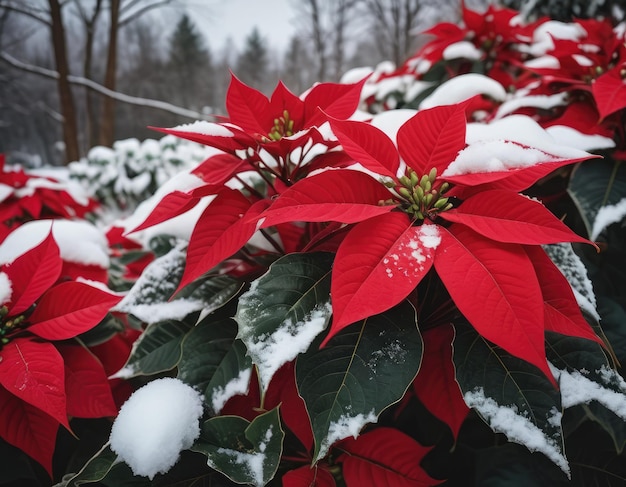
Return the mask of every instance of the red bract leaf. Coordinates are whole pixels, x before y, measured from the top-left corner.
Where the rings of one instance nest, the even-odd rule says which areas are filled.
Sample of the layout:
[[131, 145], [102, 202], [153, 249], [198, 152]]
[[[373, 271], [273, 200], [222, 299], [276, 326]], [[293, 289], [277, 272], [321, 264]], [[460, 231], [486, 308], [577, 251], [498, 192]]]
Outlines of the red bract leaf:
[[39, 409], [24, 402], [0, 387], [0, 437], [21, 450], [43, 466], [52, 478], [52, 459], [55, 447], [58, 427], [59, 423]]
[[280, 405], [280, 414], [285, 424], [296, 436], [307, 450], [311, 449], [313, 445], [313, 435], [309, 417], [307, 413], [303, 399], [299, 396], [295, 380], [294, 362], [289, 362], [281, 367], [272, 378], [265, 396], [264, 407], [268, 410]]
[[187, 254], [187, 259], [184, 273], [177, 291], [204, 274], [215, 266], [241, 249], [255, 232], [258, 216], [265, 208], [267, 203], [263, 200], [251, 206], [250, 202], [238, 191], [227, 188], [222, 190], [204, 211], [198, 220], [190, 238]]
[[479, 193], [467, 199], [458, 208], [440, 213], [441, 219], [466, 225], [487, 238], [502, 242], [536, 245], [564, 242], [573, 242], [592, 243], [579, 236], [557, 218], [541, 203], [513, 192], [501, 190], [491, 190]]
[[201, 197], [214, 193], [213, 189], [202, 186], [189, 192], [175, 191], [164, 196], [148, 216], [145, 221], [128, 233], [136, 232], [158, 224], [178, 216], [192, 209], [199, 201]]
[[210, 192], [216, 192], [226, 182], [236, 174], [249, 167], [247, 162], [233, 155], [224, 153], [215, 155], [208, 158], [190, 172], [211, 185], [207, 187], [207, 195]]
[[85, 348], [80, 345], [58, 345], [57, 347], [64, 360], [65, 368], [65, 381], [67, 400], [67, 414], [72, 417], [89, 418], [111, 417], [117, 415], [117, 410], [107, 376], [102, 365], [98, 359]]
[[566, 335], [584, 338], [597, 342], [604, 346], [604, 344], [584, 318], [581, 312], [569, 282], [541, 247], [526, 246], [525, 249], [535, 269], [540, 284], [545, 306], [545, 329]]
[[601, 118], [603, 119], [615, 112], [626, 107], [626, 81], [621, 75], [622, 70], [626, 68], [626, 62], [598, 77], [592, 85], [592, 92], [598, 108]]
[[51, 343], [38, 342], [28, 339], [17, 339], [4, 346], [2, 350], [2, 359], [0, 363], [0, 384], [9, 392], [23, 401], [39, 409], [69, 429], [69, 425], [67, 417], [63, 359], [55, 347]]
[[337, 449], [346, 452], [338, 457], [337, 462], [342, 464], [342, 472], [347, 485], [363, 487], [376, 486], [411, 487], [423, 487], [436, 485], [442, 482], [434, 479], [425, 472], [420, 465], [421, 460], [431, 448], [423, 446], [407, 435], [393, 428], [381, 427], [355, 438], [349, 438], [338, 445]]
[[512, 354], [538, 367], [556, 385], [547, 363], [544, 345], [543, 299], [533, 266], [522, 245], [501, 243], [488, 240], [464, 226], [454, 225], [448, 229], [441, 229], [441, 242], [436, 253], [434, 263], [437, 272], [459, 310], [480, 335]]
[[239, 126], [247, 132], [267, 136], [273, 125], [274, 116], [270, 110], [270, 103], [265, 95], [241, 82], [238, 78], [231, 74], [231, 80], [226, 97], [226, 106], [231, 122]]
[[7, 274], [11, 282], [12, 291], [11, 302], [8, 306], [11, 316], [16, 316], [27, 310], [42, 294], [56, 282], [60, 275], [63, 263], [58, 246], [51, 233], [39, 244], [18, 257], [10, 264], [4, 266], [2, 270]]
[[[361, 90], [367, 78], [353, 84], [329, 83], [322, 83], [318, 84], [312, 88], [305, 98], [305, 126], [318, 126], [327, 120], [326, 115], [338, 119], [345, 119], [351, 116], [357, 108], [360, 101]], [[324, 110], [321, 113], [319, 109]]]
[[123, 296], [117, 296], [90, 285], [80, 282], [70, 282], [62, 283], [52, 288], [43, 296], [29, 319], [31, 323], [29, 331], [42, 338], [49, 340], [65, 340], [76, 336], [87, 331], [97, 325], [106, 315], [111, 308], [121, 300]]
[[42, 199], [40, 195], [27, 195], [19, 199], [19, 206], [34, 219], [39, 219], [40, 217], [43, 205], [42, 203]]
[[283, 116], [283, 112], [287, 111], [290, 120], [294, 121], [293, 133], [295, 133], [308, 125], [303, 125], [304, 109], [304, 102], [284, 85], [282, 81], [279, 81], [270, 99], [270, 114], [275, 118]]
[[395, 206], [379, 206], [379, 202], [389, 199], [392, 195], [382, 184], [365, 173], [346, 169], [338, 169], [320, 173], [306, 178], [299, 181], [281, 195], [263, 215], [265, 219], [262, 225], [264, 227], [291, 221], [300, 221], [317, 222], [336, 221], [344, 223], [355, 223], [391, 211]]
[[282, 478], [282, 487], [336, 487], [336, 483], [331, 473], [324, 469], [316, 465], [312, 467], [308, 465], [306, 465], [293, 470], [291, 470], [285, 473]]
[[369, 219], [356, 225], [347, 235], [338, 249], [333, 268], [331, 287], [331, 298], [333, 310], [333, 321], [329, 333], [322, 346], [339, 331], [352, 323], [383, 312], [395, 306], [408, 296], [429, 270], [433, 261], [434, 247], [425, 237], [436, 237], [437, 227], [433, 225], [414, 226], [406, 213], [395, 212]]
[[459, 151], [465, 147], [465, 137], [466, 127], [465, 104], [457, 104], [437, 107], [420, 111], [401, 126], [397, 135], [398, 149], [401, 156], [408, 166], [412, 168], [418, 175], [427, 174], [433, 168], [437, 168], [437, 174], [441, 175], [448, 166], [456, 157]]
[[454, 336], [454, 327], [445, 324], [423, 332], [424, 350], [420, 370], [414, 382], [414, 391], [420, 400], [433, 415], [447, 424], [456, 440], [460, 428], [468, 413], [469, 409], [463, 399], [460, 388], [456, 380], [455, 370], [452, 357], [452, 343]]
[[399, 165], [399, 158], [396, 147], [386, 134], [379, 129], [365, 122], [350, 121], [331, 119], [330, 123], [333, 131], [344, 149], [354, 160], [360, 163], [366, 168], [373, 172], [395, 178]]
[[239, 128], [231, 124], [221, 124], [203, 121], [195, 123], [199, 125], [192, 124], [171, 128], [148, 127], [151, 129], [215, 148], [227, 152], [232, 153], [239, 149], [243, 149], [255, 144], [255, 139]]

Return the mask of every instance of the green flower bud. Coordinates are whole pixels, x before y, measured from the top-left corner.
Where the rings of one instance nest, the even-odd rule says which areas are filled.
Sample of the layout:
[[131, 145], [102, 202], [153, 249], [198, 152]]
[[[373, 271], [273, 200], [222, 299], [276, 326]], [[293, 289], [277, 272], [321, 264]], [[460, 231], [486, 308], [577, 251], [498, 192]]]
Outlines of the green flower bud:
[[428, 177], [428, 178], [432, 184], [433, 183], [437, 175], [437, 169], [438, 168], [434, 167], [430, 170]]
[[440, 198], [435, 202], [434, 207], [437, 209], [441, 209], [448, 204], [448, 202], [449, 198]]
[[410, 176], [411, 186], [415, 186], [417, 185], [419, 181], [419, 177], [418, 176], [414, 171], [410, 170]]
[[398, 190], [398, 193], [405, 198], [410, 199], [412, 198], [412, 194], [410, 190], [408, 188], [404, 187], [400, 187]]

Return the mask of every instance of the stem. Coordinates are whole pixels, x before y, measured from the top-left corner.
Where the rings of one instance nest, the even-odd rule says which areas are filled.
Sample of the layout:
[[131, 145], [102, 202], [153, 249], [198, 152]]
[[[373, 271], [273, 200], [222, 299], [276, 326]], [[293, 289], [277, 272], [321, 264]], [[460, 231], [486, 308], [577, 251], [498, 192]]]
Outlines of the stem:
[[261, 233], [277, 252], [284, 255], [284, 251], [275, 239], [264, 229], [259, 229]]

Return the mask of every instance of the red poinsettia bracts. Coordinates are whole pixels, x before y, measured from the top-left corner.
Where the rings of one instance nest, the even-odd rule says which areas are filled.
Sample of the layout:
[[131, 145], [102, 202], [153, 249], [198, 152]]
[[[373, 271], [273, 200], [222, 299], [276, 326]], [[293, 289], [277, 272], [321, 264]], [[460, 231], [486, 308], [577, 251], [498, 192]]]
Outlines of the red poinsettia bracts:
[[92, 200], [78, 201], [61, 183], [51, 178], [26, 173], [22, 168], [5, 168], [5, 156], [0, 153], [0, 243], [4, 240], [9, 233], [18, 226], [27, 221], [38, 219], [55, 217], [64, 218], [82, 217], [95, 209], [96, 203]]
[[[546, 297], [544, 288], [547, 283], [539, 274], [528, 252], [542, 251], [540, 245], [566, 241], [589, 242], [575, 234], [541, 204], [518, 193], [558, 167], [574, 163], [589, 156], [569, 158], [508, 142], [499, 141], [506, 149], [499, 155], [508, 164], [502, 168], [492, 160], [480, 161], [485, 149], [471, 150], [465, 148], [465, 104], [458, 104], [420, 111], [400, 128], [397, 134], [397, 146], [379, 129], [362, 122], [331, 120], [332, 128], [346, 152], [368, 170], [383, 176], [384, 181], [351, 169], [326, 171], [303, 179], [279, 196], [263, 216], [263, 227], [291, 221], [334, 221], [353, 225], [339, 246], [333, 268], [331, 291], [333, 322], [324, 343], [348, 325], [391, 308], [409, 296], [433, 267], [459, 310], [483, 337], [535, 365], [552, 379], [545, 356], [544, 343]], [[596, 339], [590, 328], [578, 324], [561, 327], [561, 331], [571, 335]], [[460, 162], [475, 161], [473, 169], [457, 170]], [[561, 295], [562, 299], [574, 305], [573, 295]]]
[[20, 448], [52, 473], [52, 458], [59, 424], [69, 429], [69, 417], [81, 417], [85, 418], [115, 416], [117, 411], [105, 372], [101, 363], [86, 347], [71, 339], [97, 325], [121, 298], [108, 292], [81, 282], [70, 281], [58, 282], [63, 266], [58, 247], [51, 233], [42, 242], [0, 269], [0, 436], [6, 441]]

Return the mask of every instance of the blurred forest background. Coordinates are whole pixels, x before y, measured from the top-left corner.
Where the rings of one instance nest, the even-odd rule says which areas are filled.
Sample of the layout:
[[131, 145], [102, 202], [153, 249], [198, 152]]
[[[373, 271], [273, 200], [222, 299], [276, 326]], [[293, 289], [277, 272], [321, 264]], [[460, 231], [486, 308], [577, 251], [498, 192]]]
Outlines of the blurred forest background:
[[[385, 59], [399, 65], [415, 51], [421, 38], [417, 34], [440, 20], [457, 23], [461, 16], [461, 0], [289, 0], [298, 33], [279, 46], [270, 45], [257, 28], [248, 33], [243, 49], [238, 50], [231, 41], [218, 50], [210, 45], [193, 19], [203, 19], [198, 10], [219, 11], [220, 0], [0, 0], [0, 153], [7, 154], [8, 162], [31, 167], [65, 164], [83, 157], [91, 147], [101, 145], [110, 147], [114, 141], [127, 138], [160, 138], [149, 126], [169, 127], [199, 119], [211, 120], [225, 114], [224, 101], [231, 71], [244, 82], [269, 95], [280, 78], [297, 95], [317, 81], [339, 81], [342, 74], [352, 67], [374, 66]], [[573, 17], [623, 16], [622, 0], [464, 0], [467, 7], [483, 10], [490, 3], [519, 8], [528, 16], [550, 14], [553, 18], [566, 21]], [[273, 0], [264, 0], [271, 9]]]

